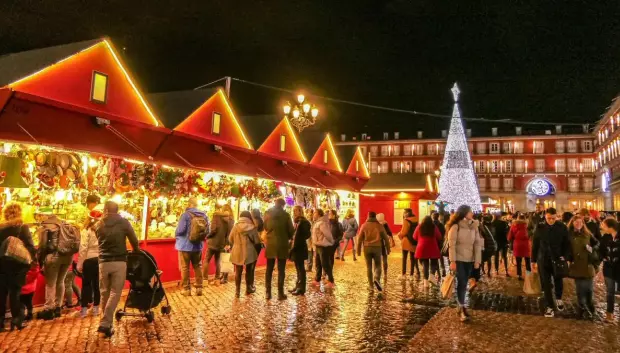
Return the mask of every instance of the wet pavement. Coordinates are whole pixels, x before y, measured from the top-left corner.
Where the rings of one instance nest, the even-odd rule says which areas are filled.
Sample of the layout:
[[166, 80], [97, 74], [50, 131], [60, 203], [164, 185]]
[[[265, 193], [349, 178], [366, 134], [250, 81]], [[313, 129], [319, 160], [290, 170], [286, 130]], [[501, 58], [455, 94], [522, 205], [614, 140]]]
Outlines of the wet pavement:
[[[169, 317], [158, 314], [152, 324], [141, 318], [125, 318], [115, 325], [116, 333], [111, 340], [96, 335], [98, 319], [93, 317], [82, 319], [66, 315], [52, 322], [34, 322], [22, 332], [0, 333], [0, 352], [272, 352], [397, 352], [406, 350], [477, 352], [500, 348], [507, 353], [531, 334], [538, 338], [526, 343], [534, 348], [547, 337], [579, 352], [579, 342], [598, 341], [586, 347], [597, 347], [598, 351], [618, 351], [616, 336], [608, 334], [619, 328], [599, 322], [574, 321], [574, 285], [567, 279], [564, 297], [568, 307], [561, 316], [569, 319], [545, 319], [539, 314], [542, 310], [539, 298], [525, 296], [521, 290], [522, 282], [500, 275], [485, 280], [468, 300], [476, 315], [474, 322], [464, 327], [454, 319], [453, 300], [441, 300], [437, 286], [424, 291], [421, 281], [399, 281], [401, 257], [396, 254], [391, 256], [388, 280], [383, 296], [368, 291], [364, 261], [352, 262], [350, 255], [345, 262], [337, 261], [335, 271], [336, 287], [332, 289], [310, 286], [305, 297], [289, 297], [287, 301], [265, 300], [263, 271], [257, 272], [257, 294], [234, 299], [234, 284], [207, 286], [203, 297], [184, 297], [178, 289], [169, 287], [168, 292], [173, 310]], [[597, 282], [596, 295], [600, 312], [604, 309], [604, 286]], [[287, 269], [287, 285], [294, 286], [294, 270], [290, 265]], [[577, 335], [585, 329], [588, 335]], [[552, 347], [548, 347], [547, 352], [557, 351]]]

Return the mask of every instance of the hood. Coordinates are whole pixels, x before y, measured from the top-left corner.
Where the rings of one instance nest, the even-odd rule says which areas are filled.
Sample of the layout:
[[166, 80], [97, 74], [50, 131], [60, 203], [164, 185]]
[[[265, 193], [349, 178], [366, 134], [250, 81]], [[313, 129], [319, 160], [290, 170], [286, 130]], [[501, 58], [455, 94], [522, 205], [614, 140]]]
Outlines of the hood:
[[239, 228], [239, 231], [243, 232], [247, 232], [252, 230], [256, 228], [253, 222], [250, 218], [242, 217], [240, 217], [235, 226]]
[[527, 225], [527, 221], [523, 220], [515, 220], [513, 224], [515, 225], [519, 225], [524, 224], [522, 225]]
[[480, 224], [478, 220], [469, 221], [466, 219], [462, 219], [464, 220], [459, 221], [458, 225], [462, 228], [466, 228], [473, 229], [478, 228]]
[[4, 222], [0, 224], [0, 229], [2, 229], [12, 227], [21, 226], [23, 223], [23, 221], [20, 217], [19, 219], [15, 219], [10, 221]]
[[370, 217], [367, 219], [367, 223], [379, 223], [379, 222], [376, 218]]
[[199, 210], [195, 208], [188, 208], [185, 210], [191, 213], [196, 216], [206, 217], [206, 214], [202, 211]]
[[213, 216], [213, 218], [219, 218], [224, 222], [229, 222], [229, 216], [228, 212], [222, 211], [216, 211]]

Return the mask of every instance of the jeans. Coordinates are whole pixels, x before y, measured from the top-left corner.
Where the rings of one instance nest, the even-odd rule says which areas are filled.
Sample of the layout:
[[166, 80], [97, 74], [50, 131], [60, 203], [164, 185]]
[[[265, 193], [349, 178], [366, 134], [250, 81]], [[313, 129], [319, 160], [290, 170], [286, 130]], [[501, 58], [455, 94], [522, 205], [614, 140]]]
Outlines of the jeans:
[[539, 273], [541, 279], [542, 289], [544, 292], [546, 307], [555, 309], [556, 307], [554, 298], [553, 294], [555, 293], [555, 299], [561, 299], [563, 292], [563, 278], [553, 277], [553, 265], [550, 263], [546, 263], [541, 260], [538, 264]]
[[[424, 279], [428, 281], [429, 277], [430, 273], [439, 273], [438, 272], [438, 260], [436, 259], [421, 259], [419, 260], [422, 264], [423, 268]], [[430, 268], [430, 272], [429, 274], [429, 266]]]
[[3, 323], [6, 312], [7, 297], [9, 299], [11, 314], [15, 321], [23, 317], [23, 312], [20, 297], [21, 288], [25, 281], [25, 277], [28, 270], [27, 266], [20, 265], [9, 259], [0, 259], [0, 320], [1, 328], [5, 324]]
[[507, 253], [508, 249], [507, 245], [506, 245], [501, 248], [498, 247], [497, 251], [495, 253], [495, 257], [494, 261], [495, 267], [496, 272], [499, 273], [499, 266], [500, 254], [502, 258], [504, 263], [504, 267], [507, 274], [508, 272], [508, 266]]
[[456, 261], [456, 279], [457, 283], [456, 287], [457, 291], [457, 301], [460, 306], [465, 306], [465, 297], [467, 290], [467, 283], [470, 276], [472, 272], [474, 266], [474, 262], [466, 262]]
[[615, 297], [616, 291], [616, 287], [619, 282], [614, 279], [607, 277], [605, 277], [606, 290], [607, 312], [608, 313], [613, 313], [614, 311]]
[[316, 246], [316, 273], [315, 280], [320, 282], [322, 275], [323, 271], [325, 271], [329, 281], [333, 283], [334, 279], [332, 269], [331, 247], [326, 247]]
[[82, 308], [86, 308], [92, 302], [94, 306], [99, 306], [100, 302], [99, 273], [99, 269], [98, 258], [94, 258], [86, 259], [83, 264], [82, 273], [82, 297], [81, 304]]
[[100, 327], [109, 328], [112, 326], [115, 311], [121, 298], [122, 291], [126, 280], [127, 263], [123, 261], [115, 261], [111, 262], [103, 262], [99, 263], [100, 283], [101, 298], [104, 315], [100, 321]]
[[56, 308], [61, 306], [63, 297], [65, 290], [65, 286], [64, 282], [67, 272], [72, 260], [71, 256], [63, 255], [58, 255], [57, 253], [47, 255], [44, 265], [43, 271], [45, 279], [45, 310], [55, 310]]
[[406, 250], [402, 250], [403, 257], [402, 260], [402, 275], [406, 275], [407, 271], [406, 272], [407, 266], [407, 259], [408, 255], [410, 256], [410, 260], [411, 266], [410, 271], [410, 275], [413, 276], [414, 272], [414, 267], [415, 269], [417, 274], [420, 275], [420, 272], [418, 262], [416, 258], [415, 260], [415, 252], [410, 252]]
[[181, 265], [182, 285], [183, 289], [187, 290], [191, 290], [190, 269], [190, 265], [192, 266], [194, 271], [195, 277], [195, 288], [202, 288], [203, 284], [202, 268], [201, 259], [201, 252], [190, 252], [180, 251], [179, 253], [181, 261]]
[[278, 293], [283, 296], [284, 292], [284, 287], [285, 273], [286, 259], [267, 258], [266, 281], [266, 290], [267, 294], [271, 294], [272, 277], [274, 269], [276, 264], [277, 259], [278, 275]]
[[252, 270], [255, 263], [247, 264], [245, 266], [241, 265], [235, 265], [235, 278], [236, 294], [240, 293], [242, 277], [244, 266], [246, 270], [245, 278], [246, 284], [246, 292], [248, 292], [252, 289], [253, 283], [253, 278], [254, 274]]
[[[367, 277], [369, 285], [372, 286], [374, 281], [380, 282], [382, 274], [382, 260], [381, 262], [382, 254], [382, 249], [379, 247], [364, 247], [364, 256], [366, 264], [367, 270]], [[374, 263], [374, 277], [373, 274], [373, 261]]]
[[215, 278], [218, 279], [220, 278], [221, 270], [221, 263], [220, 256], [221, 252], [220, 250], [208, 249], [206, 253], [205, 258], [203, 269], [203, 278], [207, 280], [208, 280], [208, 276], [209, 266], [212, 258], [215, 257], [215, 265], [216, 269]]
[[342, 260], [343, 257], [345, 252], [348, 247], [349, 243], [353, 244], [352, 245], [352, 251], [353, 259], [356, 259], [356, 255], [355, 250], [356, 250], [355, 243], [355, 237], [351, 238], [348, 238], [343, 241], [344, 246], [342, 247], [340, 251], [340, 256]]
[[307, 266], [307, 270], [308, 272], [312, 271], [314, 262], [314, 249], [310, 248], [309, 249], [308, 253]]
[[525, 259], [525, 264], [526, 270], [527, 272], [531, 272], [531, 261], [529, 257], [524, 257], [526, 258], [521, 257], [517, 257], [516, 260], [517, 271], [517, 275], [520, 277], [522, 277], [522, 260]]
[[594, 311], [593, 296], [593, 278], [576, 278], [575, 281], [576, 293], [579, 306], [583, 309], [587, 309], [592, 312]]
[[81, 300], [81, 290], [77, 285], [75, 281], [75, 273], [69, 269], [65, 277], [64, 284], [64, 300], [67, 307], [72, 306], [73, 304], [73, 294], [75, 294], [80, 304]]
[[300, 292], [305, 293], [306, 289], [306, 285], [307, 279], [306, 274], [305, 261], [306, 260], [302, 259], [295, 258], [294, 262], [296, 270], [297, 279], [295, 288]]

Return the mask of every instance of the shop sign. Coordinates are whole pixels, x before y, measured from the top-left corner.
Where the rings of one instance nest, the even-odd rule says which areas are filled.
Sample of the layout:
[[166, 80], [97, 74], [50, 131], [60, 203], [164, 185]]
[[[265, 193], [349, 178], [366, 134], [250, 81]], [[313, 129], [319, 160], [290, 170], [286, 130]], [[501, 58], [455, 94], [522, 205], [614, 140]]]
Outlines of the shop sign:
[[527, 192], [539, 196], [545, 196], [553, 193], [553, 186], [547, 179], [541, 178], [535, 178], [529, 183], [527, 188]]

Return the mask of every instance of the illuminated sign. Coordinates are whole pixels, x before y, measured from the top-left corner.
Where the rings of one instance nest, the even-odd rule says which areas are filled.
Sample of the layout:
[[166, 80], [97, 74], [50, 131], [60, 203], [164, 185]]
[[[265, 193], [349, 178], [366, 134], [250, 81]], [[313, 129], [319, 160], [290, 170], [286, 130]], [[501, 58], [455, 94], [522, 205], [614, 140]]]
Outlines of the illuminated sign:
[[554, 193], [554, 188], [552, 184], [546, 179], [542, 178], [536, 178], [529, 182], [527, 189], [527, 192], [538, 196], [545, 196]]
[[611, 177], [610, 176], [609, 169], [605, 167], [601, 176], [601, 190], [604, 192], [608, 192], [609, 190], [609, 185]]

